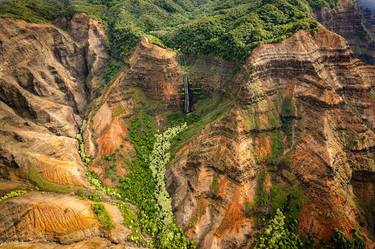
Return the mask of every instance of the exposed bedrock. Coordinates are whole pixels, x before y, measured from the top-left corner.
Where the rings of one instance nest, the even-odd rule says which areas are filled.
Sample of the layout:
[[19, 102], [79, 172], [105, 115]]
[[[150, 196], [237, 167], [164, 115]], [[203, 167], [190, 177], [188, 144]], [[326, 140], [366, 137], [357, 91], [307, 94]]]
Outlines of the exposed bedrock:
[[193, 58], [188, 58], [188, 62], [189, 66], [188, 74], [190, 82], [192, 88], [199, 88], [203, 90], [208, 94], [221, 93], [225, 91], [225, 86], [229, 84], [233, 77], [235, 68], [234, 64], [225, 60], [221, 58], [210, 55], [206, 56], [197, 56]]
[[43, 24], [29, 24], [23, 21], [15, 21], [7, 19], [0, 19], [0, 37], [3, 49], [0, 53], [0, 118], [1, 122], [0, 143], [1, 157], [0, 161], [1, 177], [9, 180], [24, 179], [35, 180], [30, 178], [30, 172], [45, 176], [47, 181], [58, 184], [84, 185], [82, 165], [77, 149], [76, 135], [80, 121], [80, 115], [85, 107], [87, 99], [85, 89], [85, 85], [79, 77], [82, 73], [80, 66], [84, 60], [83, 54], [79, 53], [78, 47], [68, 34], [51, 25]]
[[85, 186], [76, 137], [81, 121], [81, 117], [92, 94], [97, 89], [95, 75], [99, 75], [104, 68], [107, 56], [104, 47], [104, 34], [100, 25], [91, 20], [84, 14], [75, 14], [69, 24], [71, 34], [49, 24], [30, 24], [23, 21], [6, 19], [0, 19], [0, 39], [2, 46], [0, 53], [0, 118], [1, 122], [0, 135], [0, 149], [2, 153], [0, 157], [1, 177], [9, 180], [18, 178], [30, 180], [36, 182], [35, 177], [29, 175], [33, 172], [51, 183]]
[[0, 215], [0, 241], [10, 243], [15, 241], [20, 242], [56, 242], [60, 244], [71, 244], [94, 237], [102, 237], [113, 243], [119, 243], [124, 242], [126, 238], [131, 232], [122, 225], [123, 218], [119, 210], [113, 206], [108, 204], [104, 206], [112, 220], [114, 227], [109, 231], [104, 228], [98, 221], [90, 206], [93, 202], [86, 200], [81, 200], [76, 197], [58, 194], [34, 192], [30, 192], [24, 196], [11, 199], [1, 203], [0, 206], [2, 211]]
[[[104, 91], [101, 96], [96, 99], [92, 105], [93, 106], [89, 114], [84, 134], [86, 151], [94, 159], [90, 165], [107, 184], [112, 184], [111, 180], [105, 177], [105, 171], [108, 166], [103, 164], [103, 158], [121, 150], [127, 156], [134, 154], [133, 146], [129, 140], [124, 139], [128, 134], [128, 125], [126, 121], [135, 114], [141, 111], [150, 111], [150, 109], [159, 111], [175, 111], [181, 108], [182, 75], [176, 52], [162, 48], [150, 42], [147, 38], [143, 37], [138, 44], [129, 59], [128, 63]], [[121, 160], [116, 160], [117, 168], [120, 175], [124, 174], [123, 169], [119, 166]]]
[[180, 91], [182, 88], [182, 74], [178, 60], [178, 56], [176, 52], [162, 48], [150, 42], [147, 37], [142, 37], [129, 60], [130, 69], [126, 76], [125, 80], [128, 85], [140, 87], [143, 89], [147, 96], [153, 99], [161, 101], [167, 108], [173, 108], [178, 109], [181, 105]]
[[374, 30], [366, 26], [366, 20], [363, 19], [363, 15], [357, 0], [340, 0], [335, 8], [332, 9], [328, 8], [324, 8], [320, 11], [316, 13], [317, 19], [324, 25], [332, 31], [342, 35], [349, 43], [355, 54], [367, 63], [375, 64], [375, 49]]
[[361, 172], [367, 176], [375, 173], [374, 151], [375, 143], [375, 100], [373, 94], [375, 78], [375, 67], [364, 64], [354, 56], [347, 42], [340, 36], [321, 27], [313, 35], [306, 31], [300, 31], [281, 43], [264, 45], [255, 49], [233, 82], [236, 90], [233, 95], [237, 101], [237, 106], [217, 121], [203, 129], [197, 138], [191, 141], [179, 151], [170, 168], [167, 179], [178, 223], [184, 228], [187, 234], [204, 248], [247, 248], [252, 244], [255, 234], [260, 228], [254, 218], [254, 212], [264, 213], [264, 210], [254, 210], [251, 215], [246, 214], [246, 206], [254, 202], [256, 176], [263, 170], [271, 170], [271, 179], [266, 179], [264, 188], [269, 190], [278, 178], [303, 190], [306, 200], [302, 204], [299, 217], [299, 231], [314, 236], [316, 246], [323, 240], [328, 240], [336, 227], [349, 235], [352, 229], [358, 229], [366, 239], [368, 248], [373, 248], [374, 233], [371, 213], [364, 212], [365, 208], [356, 202], [357, 198], [364, 195], [371, 196], [373, 185], [356, 176]]
[[[30, 24], [20, 20], [0, 19], [0, 193], [22, 188], [38, 190], [19, 197], [0, 202], [0, 238], [1, 248], [52, 248], [59, 247], [66, 248], [83, 247], [90, 248], [90, 242], [102, 244], [101, 248], [108, 248], [120, 243], [124, 245], [130, 231], [122, 226], [122, 217], [118, 208], [108, 204], [103, 204], [114, 225], [113, 229], [105, 229], [91, 209], [91, 201], [83, 200], [67, 194], [55, 194], [50, 192], [71, 192], [88, 187], [84, 167], [80, 158], [76, 136], [79, 131], [83, 114], [97, 86], [92, 84], [104, 68], [107, 56], [104, 47], [103, 31], [98, 24], [89, 20], [85, 14], [76, 14], [68, 24], [70, 33], [49, 24]], [[87, 35], [79, 35], [80, 32], [87, 32]], [[73, 245], [64, 247], [62, 244]], [[81, 24], [87, 22], [89, 26]]]

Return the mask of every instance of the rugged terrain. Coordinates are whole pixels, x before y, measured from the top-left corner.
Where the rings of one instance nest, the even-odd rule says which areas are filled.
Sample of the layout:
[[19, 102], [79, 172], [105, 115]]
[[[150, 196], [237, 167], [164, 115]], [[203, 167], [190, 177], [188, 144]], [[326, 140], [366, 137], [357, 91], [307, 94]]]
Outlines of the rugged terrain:
[[[171, 157], [165, 179], [177, 225], [181, 227], [184, 234], [200, 248], [253, 248], [259, 232], [263, 231], [279, 208], [290, 221], [298, 220], [297, 229], [302, 239], [312, 238], [312, 248], [319, 248], [329, 242], [338, 230], [349, 239], [355, 239], [353, 231], [360, 235], [368, 249], [375, 248], [375, 69], [372, 65], [375, 51], [371, 31], [363, 22], [363, 17], [355, 1], [341, 0], [335, 8], [323, 8], [314, 12], [321, 25], [313, 30], [301, 29], [285, 39], [257, 46], [241, 65], [217, 55], [189, 54], [181, 64], [182, 56], [175, 51], [162, 46], [149, 37], [139, 38], [134, 49], [110, 81], [103, 83], [103, 76], [112, 60], [104, 25], [82, 13], [76, 13], [69, 19], [60, 16], [51, 23], [33, 23], [0, 17], [0, 193], [4, 194], [0, 199], [0, 248], [151, 248], [154, 242], [161, 248], [148, 222], [145, 209], [138, 197], [147, 197], [149, 171], [143, 171], [154, 145], [145, 143], [153, 140], [154, 133], [159, 133], [174, 125], [187, 122], [188, 128], [166, 146], [171, 146]], [[189, 77], [193, 113], [183, 115], [183, 77]], [[164, 248], [184, 248], [176, 245], [169, 245]]]
[[[273, 184], [277, 186], [289, 185], [301, 189], [309, 201], [302, 204], [298, 228], [318, 239], [329, 239], [334, 228], [339, 228], [347, 233], [353, 228], [360, 228], [371, 237], [373, 233], [372, 215], [364, 214], [356, 206], [355, 201], [368, 202], [367, 198], [373, 194], [374, 156], [374, 101], [370, 95], [370, 91], [374, 86], [374, 68], [364, 64], [355, 58], [345, 40], [341, 37], [321, 27], [314, 35], [303, 30], [280, 44], [262, 46], [254, 50], [252, 55], [236, 78], [235, 82], [237, 89], [235, 94], [238, 104], [220, 119], [207, 127], [199, 134], [197, 139], [186, 145], [177, 155], [170, 169], [168, 180], [176, 208], [177, 222], [187, 229], [188, 235], [199, 241], [202, 248], [242, 248], [251, 245], [253, 234], [256, 229], [254, 219], [247, 217], [245, 211], [247, 203], [254, 203], [257, 177], [263, 169], [270, 179], [264, 182], [269, 191]], [[269, 207], [252, 211], [267, 214]]]
[[317, 19], [323, 24], [333, 31], [341, 35], [346, 38], [354, 52], [357, 56], [366, 62], [371, 64], [375, 64], [374, 57], [374, 49], [375, 45], [373, 31], [370, 27], [367, 27], [362, 11], [357, 1], [347, 0], [340, 1], [335, 9], [330, 9], [326, 8], [316, 13]]

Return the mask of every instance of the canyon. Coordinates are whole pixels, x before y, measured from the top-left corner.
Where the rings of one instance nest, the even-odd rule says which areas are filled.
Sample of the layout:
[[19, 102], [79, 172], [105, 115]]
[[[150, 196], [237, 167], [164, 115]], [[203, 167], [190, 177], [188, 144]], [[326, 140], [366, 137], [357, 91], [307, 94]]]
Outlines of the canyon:
[[[134, 160], [148, 145], [138, 146], [133, 130], [154, 129], [159, 134], [178, 121], [187, 122], [188, 130], [170, 144], [173, 148], [164, 179], [169, 194], [176, 223], [187, 237], [199, 248], [210, 249], [253, 248], [259, 235], [279, 208], [290, 218], [297, 221], [296, 228], [304, 239], [312, 238], [311, 248], [322, 248], [338, 230], [349, 239], [354, 239], [353, 232], [358, 233], [368, 249], [375, 249], [375, 46], [372, 29], [366, 26], [362, 11], [354, 0], [340, 0], [335, 8], [323, 8], [313, 13], [321, 24], [314, 30], [302, 29], [281, 41], [258, 45], [241, 66], [214, 55], [187, 56], [183, 64], [179, 52], [162, 46], [148, 37], [141, 37], [127, 60], [109, 82], [103, 84], [102, 76], [112, 60], [105, 25], [83, 13], [76, 13], [69, 19], [60, 16], [52, 23], [30, 23], [19, 19], [0, 18], [0, 194], [0, 248], [130, 248], [155, 248], [152, 236], [134, 224], [144, 215], [129, 198], [121, 196], [121, 184], [134, 168]], [[140, 127], [133, 127], [138, 115], [149, 115], [152, 125], [142, 120]], [[4, 198], [10, 193], [17, 196]], [[188, 87], [190, 96], [184, 95]], [[186, 100], [191, 106], [186, 110]]]

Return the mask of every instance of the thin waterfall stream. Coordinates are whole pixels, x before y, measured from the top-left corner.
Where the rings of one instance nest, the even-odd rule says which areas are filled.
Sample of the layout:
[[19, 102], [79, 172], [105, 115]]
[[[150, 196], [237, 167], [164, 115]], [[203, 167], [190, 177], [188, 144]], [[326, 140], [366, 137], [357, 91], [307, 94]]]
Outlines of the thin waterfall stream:
[[[184, 96], [184, 111], [185, 113], [189, 113], [191, 112], [190, 103], [190, 98], [189, 85], [189, 81], [187, 73], [183, 71], [183, 78]], [[185, 66], [185, 60], [183, 55], [181, 53], [179, 56], [179, 62], [182, 68], [183, 67]]]
[[190, 111], [190, 97], [189, 88], [188, 77], [185, 73], [183, 76], [184, 93], [184, 111], [185, 113], [189, 113]]

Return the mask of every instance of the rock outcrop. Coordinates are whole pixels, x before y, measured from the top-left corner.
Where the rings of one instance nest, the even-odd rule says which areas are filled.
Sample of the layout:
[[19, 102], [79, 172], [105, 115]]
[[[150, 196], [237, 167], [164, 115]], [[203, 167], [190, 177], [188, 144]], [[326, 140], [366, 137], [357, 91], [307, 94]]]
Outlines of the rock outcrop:
[[102, 81], [101, 76], [105, 69], [106, 64], [109, 59], [109, 56], [106, 50], [106, 46], [107, 42], [106, 34], [101, 24], [96, 21], [91, 19], [84, 13], [77, 13], [71, 18], [69, 30], [74, 41], [75, 41], [85, 57], [85, 60], [82, 64], [87, 75], [86, 82], [89, 93], [90, 98], [98, 97], [101, 90], [101, 85]]
[[61, 244], [71, 244], [95, 237], [102, 237], [113, 243], [117, 243], [124, 242], [127, 236], [132, 232], [122, 226], [123, 218], [119, 210], [110, 205], [106, 204], [105, 207], [113, 223], [112, 231], [106, 231], [98, 221], [90, 206], [93, 202], [86, 200], [80, 200], [76, 197], [66, 195], [36, 192], [32, 192], [21, 197], [15, 198], [2, 202], [0, 205], [2, 211], [0, 217], [0, 241], [5, 242], [19, 241], [17, 242], [44, 241], [57, 242]]
[[200, 56], [197, 58], [193, 59], [193, 61], [188, 63], [190, 64], [188, 73], [191, 85], [191, 87], [198, 87], [210, 94], [219, 93], [223, 92], [225, 85], [229, 84], [232, 79], [234, 75], [234, 67], [233, 63], [224, 60], [224, 59], [212, 56]]
[[173, 206], [177, 219], [177, 223], [183, 227], [190, 238], [198, 242], [201, 248], [244, 248], [252, 243], [248, 239], [254, 237], [255, 225], [253, 219], [245, 216], [244, 209], [245, 205], [253, 201], [256, 182], [255, 177], [259, 168], [255, 162], [255, 158], [251, 151], [253, 151], [253, 139], [245, 134], [244, 130], [245, 124], [238, 109], [233, 109], [220, 120], [204, 129], [195, 139], [178, 152], [172, 163], [167, 178], [168, 188], [173, 198]]
[[57, 184], [85, 185], [81, 161], [77, 151], [77, 142], [75, 138], [81, 121], [80, 114], [84, 110], [87, 98], [84, 83], [78, 78], [84, 74], [80, 66], [84, 60], [83, 54], [79, 53], [78, 47], [68, 34], [50, 25], [42, 24], [29, 24], [25, 22], [6, 19], [0, 19], [0, 37], [2, 48], [0, 55], [0, 99], [1, 135], [0, 144], [1, 156], [0, 165], [2, 179], [27, 179], [36, 182], [41, 178], [46, 181]]
[[365, 27], [363, 20], [363, 16], [361, 11], [356, 0], [341, 0], [337, 2], [337, 7], [332, 9], [328, 8], [324, 8], [318, 12], [316, 12], [317, 19], [324, 25], [332, 31], [337, 33], [341, 35], [348, 41], [352, 48], [355, 54], [361, 58], [365, 63], [375, 64], [375, 54], [374, 50], [375, 46], [374, 34], [368, 32], [372, 32]]
[[358, 229], [366, 239], [368, 248], [374, 246], [374, 232], [370, 214], [365, 212], [365, 208], [355, 202], [358, 197], [371, 196], [374, 182], [355, 176], [362, 175], [372, 176], [375, 171], [374, 157], [375, 135], [375, 100], [373, 95], [375, 78], [375, 68], [366, 64], [355, 58], [347, 42], [341, 37], [321, 27], [313, 35], [306, 31], [300, 31], [290, 38], [278, 44], [263, 45], [255, 49], [245, 65], [237, 76], [234, 83], [237, 90], [233, 95], [239, 104], [223, 117], [207, 127], [178, 153], [170, 168], [167, 180], [178, 222], [190, 237], [199, 243], [202, 248], [248, 248], [260, 226], [254, 219], [256, 213], [268, 216], [273, 207], [266, 207], [266, 211], [258, 208], [246, 209], [253, 205], [257, 182], [256, 177], [261, 172], [268, 171], [271, 178], [265, 181], [264, 189], [269, 191], [273, 184], [285, 183], [302, 190], [308, 201], [302, 202], [299, 218], [299, 230], [316, 238], [316, 246], [323, 240], [328, 240], [336, 227], [349, 235], [352, 229]]
[[179, 63], [177, 52], [165, 49], [151, 43], [145, 36], [140, 41], [129, 60], [130, 69], [125, 80], [130, 85], [141, 87], [149, 98], [161, 101], [167, 108], [173, 108], [177, 109], [181, 106], [180, 89], [182, 89], [182, 74]]

